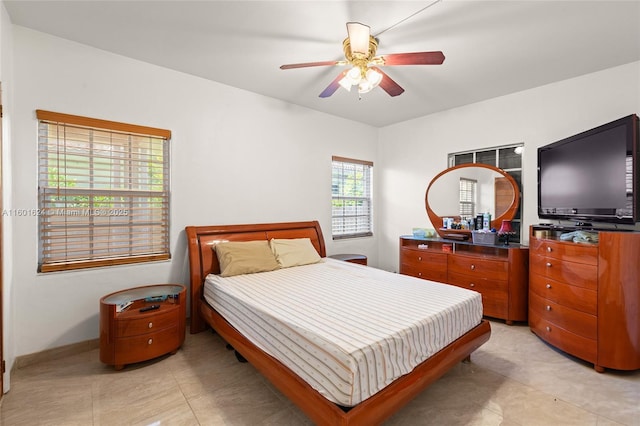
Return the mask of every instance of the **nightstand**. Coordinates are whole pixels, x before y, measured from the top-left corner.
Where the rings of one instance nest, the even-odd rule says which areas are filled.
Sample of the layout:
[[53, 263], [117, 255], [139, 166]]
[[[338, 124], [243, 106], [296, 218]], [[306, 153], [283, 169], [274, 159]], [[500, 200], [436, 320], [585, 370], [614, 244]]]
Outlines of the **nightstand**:
[[121, 370], [125, 365], [148, 360], [169, 353], [175, 353], [185, 340], [186, 303], [186, 287], [176, 284], [160, 284], [133, 288], [115, 292], [100, 299], [100, 359], [103, 363], [114, 366], [116, 370]]
[[327, 256], [334, 259], [335, 259], [363, 265], [367, 266], [367, 256], [359, 254], [334, 254], [336, 255]]

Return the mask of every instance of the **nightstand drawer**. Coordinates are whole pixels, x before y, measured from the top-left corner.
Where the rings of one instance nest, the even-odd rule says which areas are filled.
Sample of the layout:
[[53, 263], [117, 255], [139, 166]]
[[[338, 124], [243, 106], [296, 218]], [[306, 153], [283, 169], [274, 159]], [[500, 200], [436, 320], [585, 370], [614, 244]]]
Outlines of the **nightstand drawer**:
[[119, 338], [115, 347], [115, 364], [117, 365], [133, 363], [141, 360], [153, 358], [175, 350], [180, 346], [180, 334], [175, 323], [172, 327], [153, 333], [132, 337]]
[[151, 311], [146, 315], [142, 314], [134, 318], [120, 318], [115, 320], [116, 328], [116, 336], [121, 337], [135, 336], [143, 334], [150, 333], [175, 325], [177, 321], [178, 310], [177, 307], [163, 305], [161, 308], [167, 312]]

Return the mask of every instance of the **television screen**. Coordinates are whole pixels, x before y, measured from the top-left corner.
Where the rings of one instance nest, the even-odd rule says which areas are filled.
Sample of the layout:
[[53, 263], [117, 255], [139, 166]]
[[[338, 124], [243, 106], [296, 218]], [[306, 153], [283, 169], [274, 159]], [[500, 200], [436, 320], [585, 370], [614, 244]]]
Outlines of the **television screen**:
[[611, 222], [634, 223], [636, 219], [637, 207], [634, 194], [637, 186], [634, 170], [636, 166], [635, 155], [638, 143], [637, 116], [632, 115], [537, 149], [538, 151], [538, 214], [542, 218], [585, 220]]

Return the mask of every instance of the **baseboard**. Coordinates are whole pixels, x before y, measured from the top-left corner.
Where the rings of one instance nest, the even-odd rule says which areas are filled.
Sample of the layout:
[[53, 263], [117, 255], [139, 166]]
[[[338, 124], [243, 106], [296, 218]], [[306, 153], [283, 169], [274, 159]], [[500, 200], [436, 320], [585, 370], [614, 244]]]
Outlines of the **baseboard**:
[[47, 361], [55, 360], [79, 353], [100, 348], [99, 347], [99, 339], [89, 340], [49, 349], [39, 352], [16, 357], [12, 370]]

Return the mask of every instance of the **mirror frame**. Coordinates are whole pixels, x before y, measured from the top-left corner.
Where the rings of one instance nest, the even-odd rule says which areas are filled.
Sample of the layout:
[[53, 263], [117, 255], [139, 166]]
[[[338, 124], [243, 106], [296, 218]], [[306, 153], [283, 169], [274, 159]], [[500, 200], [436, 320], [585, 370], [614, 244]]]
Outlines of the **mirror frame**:
[[463, 168], [474, 167], [486, 168], [499, 174], [507, 179], [511, 183], [514, 193], [514, 197], [511, 204], [502, 215], [491, 219], [490, 227], [498, 230], [503, 220], [512, 220], [516, 213], [519, 206], [520, 196], [520, 191], [515, 179], [503, 170], [494, 166], [478, 163], [466, 163], [460, 165], [454, 166], [444, 170], [435, 176], [428, 185], [425, 195], [425, 205], [427, 213], [433, 227], [441, 238], [447, 238], [446, 235], [450, 237], [458, 235], [463, 238], [470, 238], [471, 234], [471, 230], [443, 229], [443, 218], [436, 214], [429, 204], [429, 192], [433, 184], [443, 175], [449, 172]]

